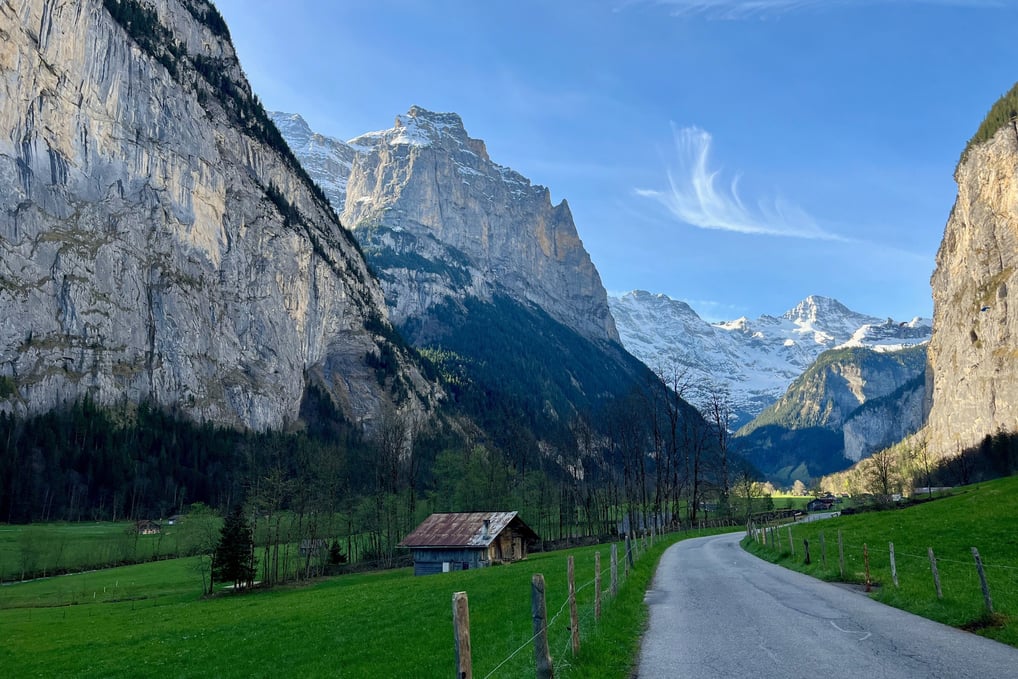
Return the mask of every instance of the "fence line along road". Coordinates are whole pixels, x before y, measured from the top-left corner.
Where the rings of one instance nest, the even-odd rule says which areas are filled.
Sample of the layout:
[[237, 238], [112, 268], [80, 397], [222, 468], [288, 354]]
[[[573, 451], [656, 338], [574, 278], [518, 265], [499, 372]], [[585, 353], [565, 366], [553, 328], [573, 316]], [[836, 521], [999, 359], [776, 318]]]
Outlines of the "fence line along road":
[[642, 679], [662, 677], [695, 677], [705, 679], [751, 676], [755, 679], [810, 679], [842, 673], [849, 676], [907, 679], [980, 679], [1007, 676], [1018, 667], [1018, 649], [880, 604], [854, 589], [821, 581], [764, 561], [744, 551], [739, 544], [741, 533], [681, 541], [665, 551], [646, 599], [650, 610], [649, 626], [643, 640], [638, 675]]

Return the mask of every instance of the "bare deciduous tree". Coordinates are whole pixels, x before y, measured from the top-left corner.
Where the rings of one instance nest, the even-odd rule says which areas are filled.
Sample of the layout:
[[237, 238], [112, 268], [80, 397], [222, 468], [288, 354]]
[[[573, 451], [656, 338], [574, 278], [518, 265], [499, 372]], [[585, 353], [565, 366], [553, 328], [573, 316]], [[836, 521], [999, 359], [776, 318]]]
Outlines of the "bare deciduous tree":
[[714, 382], [703, 386], [702, 409], [705, 418], [711, 427], [717, 444], [718, 459], [719, 465], [717, 483], [722, 507], [726, 506], [730, 493], [729, 454], [730, 429], [733, 416], [733, 408], [729, 390], [726, 385]]
[[894, 452], [889, 448], [875, 453], [871, 456], [867, 465], [867, 476], [870, 491], [875, 495], [879, 496], [882, 502], [889, 502], [893, 493], [900, 485], [898, 465]]
[[910, 450], [910, 457], [918, 472], [922, 475], [929, 497], [932, 497], [932, 475], [935, 465], [935, 460], [929, 448], [928, 441], [925, 432], [920, 432], [914, 436]]

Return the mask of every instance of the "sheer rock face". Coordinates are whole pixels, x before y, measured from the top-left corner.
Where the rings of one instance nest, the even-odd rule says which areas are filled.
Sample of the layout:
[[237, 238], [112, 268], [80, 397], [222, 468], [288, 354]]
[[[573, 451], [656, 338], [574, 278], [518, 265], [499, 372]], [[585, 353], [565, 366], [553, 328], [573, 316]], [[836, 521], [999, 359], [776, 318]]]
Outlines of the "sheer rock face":
[[[238, 125], [237, 103], [254, 101], [226, 33], [200, 19], [209, 6], [202, 0], [160, 0], [149, 5], [183, 51], [169, 58], [173, 71], [125, 31], [98, 0], [42, 0], [0, 4], [0, 339], [0, 375], [15, 388], [0, 390], [0, 411], [37, 412], [87, 395], [102, 403], [153, 401], [199, 419], [258, 429], [282, 426], [295, 419], [308, 381], [322, 384], [349, 417], [370, 420], [387, 397], [364, 357], [383, 341], [365, 329], [365, 318], [386, 317], [382, 292], [327, 204], [296, 171], [297, 164], [248, 123]], [[213, 66], [215, 86], [194, 67], [198, 60]]]
[[1018, 430], [1018, 308], [1010, 306], [1010, 293], [1018, 289], [1018, 131], [1013, 122], [1001, 128], [989, 142], [971, 148], [956, 171], [958, 195], [946, 227], [932, 280], [934, 307], [934, 333], [930, 344], [928, 377], [929, 411], [927, 433], [931, 451], [950, 456], [980, 441], [986, 434]]
[[921, 381], [917, 381], [915, 388], [899, 389], [886, 397], [868, 402], [868, 407], [858, 409], [844, 422], [844, 455], [849, 460], [857, 462], [873, 453], [892, 446], [920, 429], [923, 425], [925, 388]]
[[[818, 360], [794, 382], [787, 392], [758, 418], [741, 430], [739, 434], [747, 434], [762, 425], [777, 423], [792, 429], [811, 427], [825, 427], [836, 431], [864, 405], [889, 396], [908, 383], [921, 377], [924, 371], [925, 351], [922, 345], [895, 351], [878, 351], [864, 347], [852, 347], [822, 354]], [[903, 431], [902, 436], [916, 430]]]
[[[354, 229], [382, 282], [393, 321], [398, 324], [426, 317], [429, 308], [469, 296], [487, 300], [496, 292], [503, 292], [518, 300], [538, 306], [559, 321], [591, 340], [620, 341], [600, 277], [579, 237], [566, 201], [552, 206], [549, 190], [490, 160], [483, 141], [469, 138], [458, 115], [412, 107], [407, 114], [398, 116], [392, 129], [366, 134], [347, 142], [356, 153], [345, 177], [315, 171], [313, 154], [303, 152], [298, 141], [295, 150], [319, 185], [347, 182], [344, 200], [332, 203], [342, 210], [342, 221]], [[273, 114], [277, 123], [294, 118], [285, 114]], [[292, 145], [298, 136], [282, 128]]]

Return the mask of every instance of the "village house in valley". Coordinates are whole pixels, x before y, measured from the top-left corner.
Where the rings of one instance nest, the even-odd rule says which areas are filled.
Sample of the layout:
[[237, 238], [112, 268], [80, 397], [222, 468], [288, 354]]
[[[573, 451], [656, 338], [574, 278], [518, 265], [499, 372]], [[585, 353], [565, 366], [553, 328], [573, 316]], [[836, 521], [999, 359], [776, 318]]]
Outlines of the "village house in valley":
[[402, 541], [399, 546], [412, 549], [415, 575], [423, 575], [477, 568], [524, 559], [528, 551], [528, 544], [539, 539], [536, 533], [531, 529], [513, 512], [436, 513], [430, 516]]

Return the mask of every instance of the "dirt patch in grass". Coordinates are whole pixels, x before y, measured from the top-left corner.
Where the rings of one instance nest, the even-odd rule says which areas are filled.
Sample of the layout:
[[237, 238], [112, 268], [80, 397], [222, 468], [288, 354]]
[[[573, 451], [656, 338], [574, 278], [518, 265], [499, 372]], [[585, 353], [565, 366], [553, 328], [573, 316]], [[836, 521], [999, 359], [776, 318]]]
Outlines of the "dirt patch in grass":
[[962, 630], [976, 633], [987, 629], [1004, 627], [1009, 621], [1008, 617], [999, 613], [990, 613], [961, 626]]

